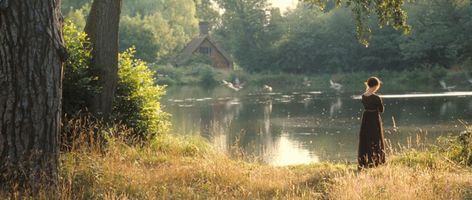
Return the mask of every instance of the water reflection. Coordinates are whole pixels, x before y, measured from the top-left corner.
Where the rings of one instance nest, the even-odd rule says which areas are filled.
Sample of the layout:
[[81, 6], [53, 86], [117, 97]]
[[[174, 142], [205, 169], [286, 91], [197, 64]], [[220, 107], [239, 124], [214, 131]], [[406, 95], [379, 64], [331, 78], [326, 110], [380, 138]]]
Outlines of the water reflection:
[[275, 166], [281, 166], [299, 164], [303, 164], [309, 162], [319, 162], [318, 156], [314, 153], [306, 149], [300, 147], [301, 145], [291, 139], [285, 135], [280, 137], [277, 142], [276, 147], [272, 153], [265, 162], [270, 163]]
[[[200, 134], [212, 142], [215, 147], [223, 152], [230, 152], [236, 147], [241, 148], [248, 155], [254, 155], [264, 162], [274, 165], [282, 165], [326, 161], [355, 161], [357, 149], [358, 135], [362, 106], [359, 99], [354, 99], [348, 94], [333, 94], [317, 92], [265, 93], [256, 92], [248, 94], [235, 93], [229, 93], [225, 90], [211, 91], [194, 89], [190, 90], [170, 88], [164, 102], [165, 110], [172, 114], [172, 120], [174, 131], [185, 134]], [[408, 145], [408, 138], [414, 137], [420, 130], [430, 137], [424, 141], [434, 141], [437, 136], [451, 133], [460, 132], [463, 128], [458, 119], [468, 120], [472, 119], [472, 98], [462, 93], [458, 96], [444, 96], [445, 92], [428, 97], [417, 98], [419, 94], [391, 95], [384, 99], [386, 109], [383, 115], [386, 137], [394, 147]]]
[[454, 113], [456, 111], [456, 107], [454, 103], [450, 101], [447, 101], [443, 103], [440, 108], [440, 115], [443, 116], [444, 116], [449, 113]]
[[333, 102], [330, 107], [330, 117], [333, 117], [333, 115], [341, 110], [342, 102], [340, 97], [338, 97], [337, 96], [336, 101]]

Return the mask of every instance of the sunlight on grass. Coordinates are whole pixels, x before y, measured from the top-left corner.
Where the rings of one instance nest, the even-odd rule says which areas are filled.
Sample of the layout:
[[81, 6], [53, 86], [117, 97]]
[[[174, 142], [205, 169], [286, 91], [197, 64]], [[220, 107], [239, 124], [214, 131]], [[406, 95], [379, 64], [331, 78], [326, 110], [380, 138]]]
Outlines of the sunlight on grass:
[[472, 198], [472, 169], [469, 162], [472, 145], [468, 136], [464, 140], [463, 135], [444, 138], [440, 138], [436, 146], [425, 146], [419, 149], [404, 149], [389, 155], [387, 164], [373, 169], [358, 171], [356, 163], [330, 163], [326, 162], [278, 167], [248, 161], [245, 157], [230, 158], [231, 152], [224, 154], [212, 147], [209, 142], [200, 136], [183, 136], [161, 135], [156, 137], [148, 143], [142, 144], [130, 145], [128, 140], [117, 137], [107, 137], [105, 142], [98, 140], [92, 140], [90, 135], [82, 135], [74, 131], [74, 127], [86, 134], [94, 130], [102, 130], [104, 133], [114, 135], [127, 130], [118, 126], [104, 130], [103, 124], [86, 121], [68, 122], [72, 132], [76, 133], [69, 150], [60, 155], [60, 170], [59, 191], [56, 195], [46, 191], [38, 199], [110, 199], [468, 199]]

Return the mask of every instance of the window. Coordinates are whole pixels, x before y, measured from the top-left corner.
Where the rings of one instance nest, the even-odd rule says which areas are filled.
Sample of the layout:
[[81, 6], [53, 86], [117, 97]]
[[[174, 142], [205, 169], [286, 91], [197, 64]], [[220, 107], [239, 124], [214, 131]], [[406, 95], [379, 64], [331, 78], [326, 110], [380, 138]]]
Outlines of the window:
[[211, 55], [211, 48], [209, 47], [205, 47], [201, 46], [203, 47], [199, 47], [199, 52], [202, 54], [207, 55]]

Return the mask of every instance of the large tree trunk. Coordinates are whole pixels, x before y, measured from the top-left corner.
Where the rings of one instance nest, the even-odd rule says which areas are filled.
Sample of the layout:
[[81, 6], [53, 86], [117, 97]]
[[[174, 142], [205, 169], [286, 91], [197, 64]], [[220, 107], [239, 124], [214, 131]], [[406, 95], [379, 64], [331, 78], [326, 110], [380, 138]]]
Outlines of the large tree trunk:
[[60, 0], [0, 0], [0, 135], [0, 189], [8, 189], [9, 184], [21, 184], [18, 186], [35, 190], [46, 183], [49, 184], [54, 183], [57, 178], [58, 156], [58, 145], [61, 122], [62, 72], [62, 64], [66, 56], [62, 35], [62, 18], [60, 12]]
[[100, 93], [92, 99], [91, 106], [91, 110], [92, 112], [101, 116], [107, 117], [112, 110], [112, 104], [117, 83], [118, 53], [118, 38], [119, 24], [122, 1], [120, 0], [94, 0], [92, 6], [86, 25], [85, 30], [89, 37], [92, 44], [92, 57], [93, 57], [91, 66], [94, 73], [98, 78], [98, 85], [102, 88]]

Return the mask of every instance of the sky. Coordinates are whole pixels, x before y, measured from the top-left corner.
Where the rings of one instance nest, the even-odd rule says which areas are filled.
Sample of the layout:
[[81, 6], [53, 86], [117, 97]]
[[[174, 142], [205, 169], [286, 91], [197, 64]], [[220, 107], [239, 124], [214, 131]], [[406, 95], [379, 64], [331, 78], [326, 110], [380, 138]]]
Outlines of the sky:
[[274, 7], [278, 7], [282, 10], [280, 11], [284, 11], [288, 8], [294, 8], [296, 5], [298, 0], [269, 0], [269, 1]]

